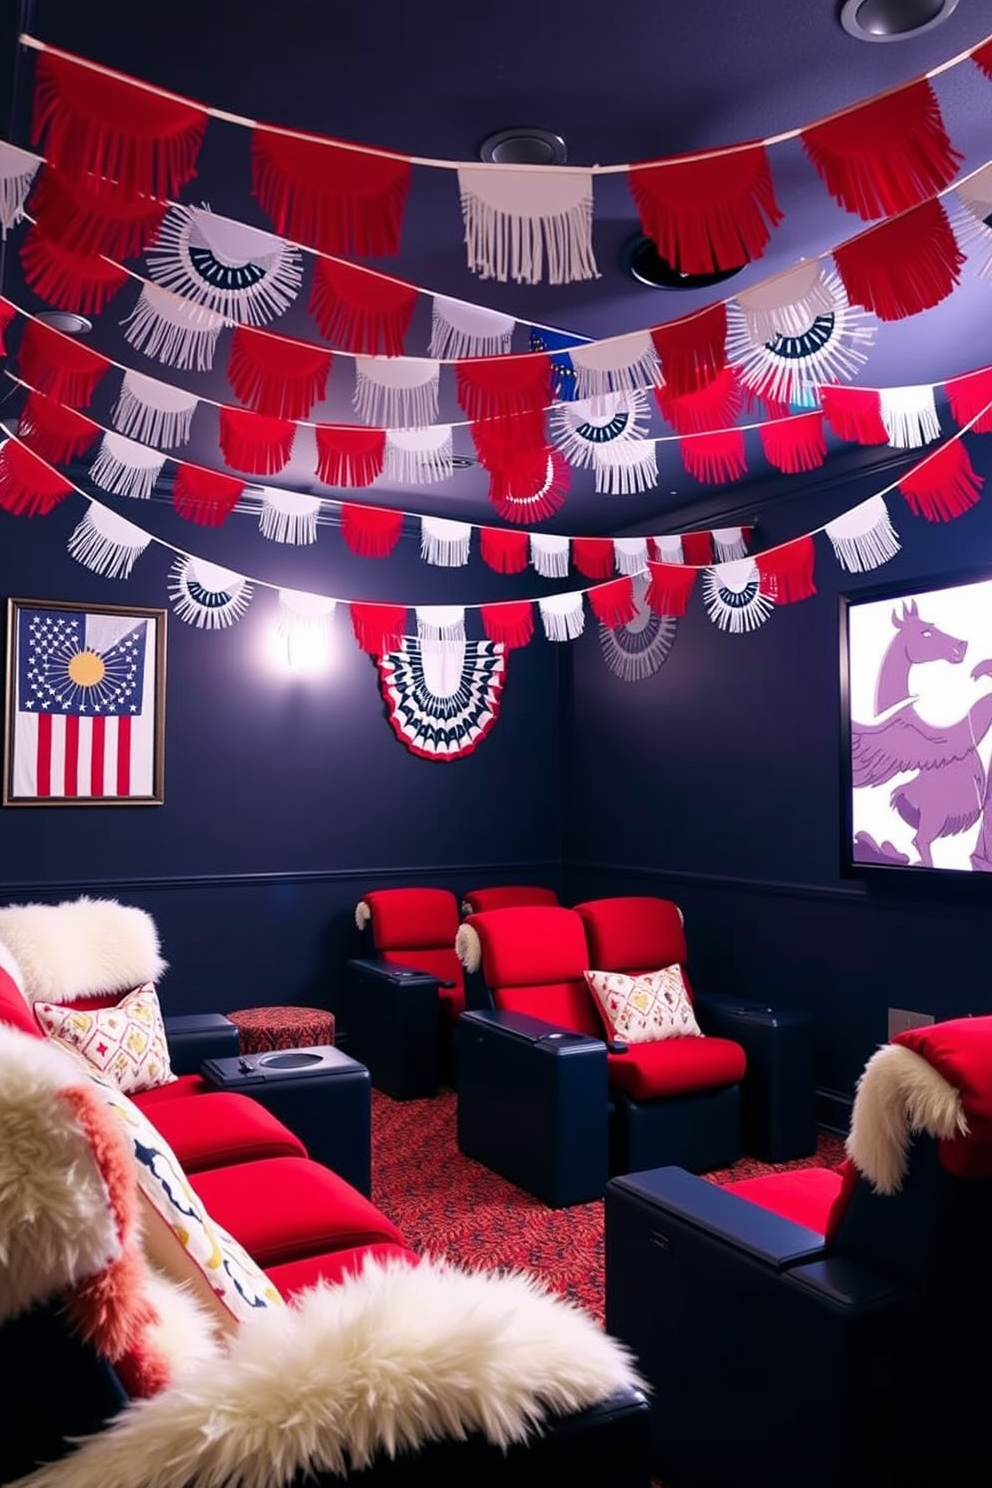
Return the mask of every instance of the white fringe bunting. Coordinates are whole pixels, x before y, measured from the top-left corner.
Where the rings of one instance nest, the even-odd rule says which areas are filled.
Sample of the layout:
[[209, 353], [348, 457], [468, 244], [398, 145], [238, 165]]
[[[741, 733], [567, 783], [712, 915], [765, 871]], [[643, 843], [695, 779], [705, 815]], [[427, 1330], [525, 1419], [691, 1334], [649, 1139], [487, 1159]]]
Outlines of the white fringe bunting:
[[25, 202], [41, 163], [41, 158], [6, 142], [0, 142], [0, 240], [6, 239], [7, 232], [23, 219]]
[[625, 495], [642, 493], [654, 488], [658, 478], [656, 444], [655, 440], [638, 440], [597, 446], [594, 451], [595, 491], [600, 494]]
[[674, 564], [680, 564], [684, 562], [682, 539], [680, 535], [672, 535], [656, 536], [653, 540], [658, 550], [659, 556], [659, 561]]
[[124, 374], [119, 394], [111, 413], [111, 421], [121, 433], [136, 441], [156, 447], [175, 448], [186, 444], [190, 437], [193, 417], [198, 404], [197, 396], [129, 369]]
[[552, 442], [572, 465], [579, 468], [592, 468], [598, 453], [605, 448], [633, 441], [643, 441], [650, 421], [650, 415], [647, 395], [641, 390], [601, 394], [591, 398], [555, 403], [550, 412], [550, 431]]
[[575, 639], [583, 633], [585, 618], [584, 595], [580, 592], [547, 597], [538, 601], [539, 610], [547, 640], [558, 642]]
[[467, 523], [431, 517], [421, 517], [420, 522], [421, 531], [420, 554], [423, 561], [434, 566], [451, 567], [464, 566], [469, 562], [472, 526]]
[[433, 296], [431, 337], [428, 350], [431, 358], [445, 360], [500, 355], [510, 352], [513, 332], [516, 322], [513, 317], [482, 307], [441, 296]]
[[461, 642], [465, 640], [465, 612], [463, 608], [455, 606], [429, 606], [416, 608], [415, 613], [419, 640], [427, 642]]
[[977, 267], [978, 276], [985, 280], [992, 279], [992, 229], [987, 221], [992, 215], [992, 163], [981, 168], [956, 190], [952, 198], [951, 224], [959, 245], [966, 254], [981, 254]]
[[119, 434], [108, 431], [103, 436], [98, 453], [89, 470], [90, 479], [103, 490], [137, 499], [149, 499], [167, 457], [162, 453]]
[[458, 169], [458, 176], [469, 268], [483, 278], [501, 282], [566, 284], [599, 277], [592, 244], [593, 203], [591, 174], [516, 170], [488, 165]]
[[207, 371], [212, 369], [214, 356], [220, 332], [228, 322], [222, 317], [207, 309], [184, 301], [171, 292], [153, 284], [145, 284], [134, 308], [121, 324], [127, 341], [137, 349], [167, 365], [183, 370]]
[[262, 505], [259, 517], [259, 530], [264, 537], [273, 542], [294, 545], [308, 545], [316, 542], [318, 519], [322, 504], [320, 498], [274, 488], [265, 487], [262, 491]]
[[884, 498], [876, 494], [827, 525], [824, 529], [831, 543], [838, 562], [847, 572], [856, 573], [871, 571], [891, 560], [900, 550], [899, 536], [892, 525]]
[[182, 558], [176, 558], [169, 575], [169, 592], [177, 617], [201, 629], [217, 630], [228, 628], [246, 612], [252, 592], [250, 583], [243, 577], [227, 569], [195, 557]]
[[649, 332], [639, 331], [608, 340], [572, 347], [568, 354], [575, 372], [576, 392], [581, 399], [617, 391], [631, 391], [661, 384], [660, 362]]
[[647, 538], [632, 538], [630, 539], [614, 539], [613, 544], [616, 568], [620, 575], [631, 576], [645, 573], [648, 557]]
[[567, 576], [569, 567], [570, 539], [566, 537], [534, 533], [530, 535], [530, 557], [533, 568], [543, 577], [554, 578]]
[[94, 501], [68, 539], [68, 550], [72, 557], [93, 572], [112, 579], [128, 579], [135, 563], [152, 541], [150, 536], [109, 509]]
[[215, 215], [209, 209], [176, 204], [166, 214], [153, 245], [145, 255], [151, 278], [185, 300], [204, 307], [234, 322], [259, 327], [284, 314], [297, 298], [303, 279], [303, 259], [300, 250], [268, 232]]
[[747, 551], [742, 529], [738, 526], [724, 529], [713, 529], [712, 536], [715, 556], [722, 563], [729, 562], [747, 557]]
[[830, 315], [836, 306], [836, 288], [829, 265], [814, 259], [797, 265], [788, 271], [739, 294], [736, 299], [751, 344], [764, 344], [782, 336], [802, 336], [818, 315]]
[[760, 590], [760, 575], [752, 558], [706, 568], [703, 577], [703, 599], [709, 617], [721, 630], [734, 634], [752, 633], [765, 622], [774, 608], [774, 602]]
[[423, 429], [433, 424], [438, 414], [439, 363], [432, 360], [412, 358], [358, 357], [355, 363], [355, 385], [353, 405], [360, 420], [375, 427]]
[[941, 430], [935, 403], [935, 392], [933, 386], [914, 386], [879, 389], [881, 419], [887, 432], [889, 445], [896, 448], [918, 448], [940, 438]]
[[277, 624], [279, 633], [287, 638], [306, 636], [327, 637], [336, 607], [335, 599], [291, 589], [278, 589], [279, 614]]
[[406, 484], [430, 484], [446, 480], [453, 475], [453, 440], [451, 426], [437, 425], [431, 428], [413, 429], [388, 429], [386, 433], [384, 471], [386, 479]]

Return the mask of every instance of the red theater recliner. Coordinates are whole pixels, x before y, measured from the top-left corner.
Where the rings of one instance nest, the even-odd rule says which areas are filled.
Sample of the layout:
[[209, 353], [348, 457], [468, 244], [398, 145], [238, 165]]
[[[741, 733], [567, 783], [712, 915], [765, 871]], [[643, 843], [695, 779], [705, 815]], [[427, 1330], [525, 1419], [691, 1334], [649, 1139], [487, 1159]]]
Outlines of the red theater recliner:
[[[464, 963], [471, 969], [477, 960], [492, 998], [492, 1010], [466, 1012], [459, 1024], [459, 1139], [464, 1151], [554, 1206], [588, 1201], [602, 1193], [608, 1172], [631, 1172], [673, 1161], [699, 1171], [731, 1164], [740, 1153], [740, 1084], [747, 1064], [740, 1045], [722, 1038], [683, 1037], [625, 1045], [613, 1043], [584, 977], [587, 968], [602, 969], [590, 955], [584, 920], [574, 909], [520, 906], [469, 917], [458, 937]], [[664, 941], [642, 948], [652, 971], [685, 959], [685, 946], [674, 905]]]
[[558, 905], [560, 901], [557, 892], [542, 886], [514, 884], [488, 887], [469, 891], [463, 896], [462, 911], [464, 915], [487, 912], [495, 909], [528, 905]]
[[435, 1096], [441, 1079], [455, 1083], [454, 1028], [465, 1003], [462, 968], [454, 948], [460, 921], [458, 902], [452, 891], [436, 888], [400, 888], [368, 892], [356, 907], [356, 925], [370, 933], [375, 955], [348, 962], [343, 1011], [349, 1053], [368, 1067], [374, 1085], [397, 1100]]
[[727, 1483], [760, 1483], [763, 1488], [911, 1488], [992, 1482], [988, 1405], [992, 1393], [992, 1077], [992, 1016], [958, 1019], [906, 1032], [872, 1056], [858, 1084], [846, 1161], [835, 1171], [803, 1168], [717, 1187], [676, 1168], [615, 1178], [606, 1193], [606, 1326], [635, 1351], [654, 1389], [654, 1469], [670, 1488], [724, 1488]]

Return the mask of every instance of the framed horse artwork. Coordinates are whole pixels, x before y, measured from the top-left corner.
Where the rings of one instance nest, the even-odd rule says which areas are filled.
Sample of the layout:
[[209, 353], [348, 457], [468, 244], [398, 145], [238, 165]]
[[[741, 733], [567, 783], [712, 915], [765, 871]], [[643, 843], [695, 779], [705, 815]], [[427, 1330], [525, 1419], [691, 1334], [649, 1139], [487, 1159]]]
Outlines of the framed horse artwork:
[[873, 870], [992, 875], [992, 568], [927, 582], [860, 591], [841, 598], [841, 689], [843, 804], [842, 872], [849, 875]]

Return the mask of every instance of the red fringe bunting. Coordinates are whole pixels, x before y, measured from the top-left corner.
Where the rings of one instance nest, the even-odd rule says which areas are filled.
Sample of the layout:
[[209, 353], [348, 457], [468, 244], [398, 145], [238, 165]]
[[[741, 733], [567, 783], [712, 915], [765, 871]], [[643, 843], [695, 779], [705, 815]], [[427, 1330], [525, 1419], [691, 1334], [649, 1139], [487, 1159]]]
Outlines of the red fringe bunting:
[[953, 181], [963, 156], [955, 150], [948, 136], [932, 84], [922, 77], [904, 87], [802, 132], [801, 137], [808, 157], [833, 198], [846, 210], [866, 220], [890, 217], [936, 195]]
[[358, 645], [364, 652], [376, 656], [402, 649], [406, 622], [406, 608], [400, 605], [352, 602], [349, 606], [353, 630]]
[[71, 179], [47, 165], [42, 168], [31, 192], [28, 208], [45, 237], [79, 254], [106, 254], [114, 260], [139, 256], [155, 238], [169, 208], [169, 201], [146, 196], [130, 197], [121, 194], [114, 182], [91, 177], [81, 180]]
[[679, 440], [680, 453], [685, 470], [701, 483], [721, 485], [741, 479], [747, 473], [744, 434], [739, 428]]
[[358, 556], [373, 558], [385, 558], [392, 552], [401, 535], [404, 517], [403, 512], [346, 503], [341, 506], [341, 525], [342, 537], [349, 550]]
[[417, 288], [396, 281], [367, 268], [326, 258], [318, 258], [315, 265], [308, 308], [325, 339], [344, 350], [360, 355], [402, 356], [406, 335], [418, 297]]
[[632, 621], [638, 612], [634, 597], [632, 577], [621, 577], [587, 591], [587, 597], [593, 613], [599, 622], [610, 629], [615, 629]]
[[520, 573], [526, 569], [529, 559], [529, 539], [526, 533], [482, 526], [480, 530], [480, 553], [483, 560], [494, 571], [502, 573]]
[[710, 566], [714, 560], [714, 547], [712, 533], [708, 531], [681, 534], [681, 541], [683, 560], [685, 564], [696, 566]]
[[183, 518], [202, 526], [219, 527], [234, 509], [245, 488], [244, 483], [232, 477], [191, 464], [180, 463], [177, 468], [173, 492], [173, 504], [176, 511]]
[[762, 423], [759, 427], [759, 436], [765, 458], [772, 467], [784, 473], [795, 474], [819, 468], [825, 462], [827, 451], [823, 428], [823, 411], [815, 410], [807, 414], [786, 419], [781, 422]]
[[146, 90], [124, 75], [94, 70], [73, 58], [44, 51], [36, 58], [32, 143], [43, 147], [48, 161], [76, 179], [89, 173], [113, 180], [120, 195], [176, 196], [193, 177], [209, 117], [203, 110], [183, 100]]
[[953, 520], [977, 504], [985, 478], [975, 471], [962, 441], [955, 439], [946, 444], [923, 463], [899, 478], [898, 487], [913, 514], [932, 522]]
[[274, 417], [295, 420], [308, 418], [314, 406], [324, 400], [332, 361], [331, 352], [311, 344], [290, 340], [239, 324], [234, 330], [228, 360], [228, 381], [237, 398], [256, 412]]
[[706, 433], [711, 430], [727, 428], [735, 423], [741, 411], [742, 400], [740, 387], [735, 369], [725, 366], [707, 383], [692, 392], [677, 397], [667, 384], [654, 390], [655, 399], [663, 417], [678, 434]]
[[110, 362], [97, 352], [35, 319], [28, 319], [19, 348], [20, 373], [24, 379], [62, 404], [75, 408], [84, 408], [89, 404], [98, 383], [110, 367]]
[[942, 302], [958, 284], [965, 259], [940, 200], [930, 200], [833, 250], [834, 261], [851, 302], [873, 312], [882, 320], [889, 321], [910, 317]]
[[491, 642], [502, 645], [508, 649], [521, 647], [529, 643], [533, 636], [534, 628], [533, 607], [531, 601], [517, 601], [480, 606], [480, 616], [485, 636]]
[[822, 386], [820, 390], [820, 399], [823, 413], [839, 439], [863, 445], [883, 445], [888, 443], [888, 433], [882, 420], [880, 397], [876, 390], [845, 387]]
[[807, 535], [767, 553], [756, 555], [755, 562], [760, 578], [760, 591], [778, 605], [798, 602], [811, 597], [817, 592], [814, 580], [815, 549], [812, 535]]
[[252, 133], [252, 191], [282, 237], [327, 253], [374, 258], [397, 254], [411, 173], [410, 160], [381, 156], [317, 137], [298, 138], [258, 126]]
[[970, 431], [977, 433], [992, 432], [992, 368], [979, 373], [953, 379], [944, 384], [952, 419], [961, 428], [974, 419]]
[[383, 471], [385, 455], [385, 430], [335, 425], [318, 425], [316, 429], [317, 459], [316, 476], [323, 484], [340, 487], [362, 487], [371, 485]]
[[569, 487], [571, 468], [557, 450], [550, 450], [535, 459], [529, 470], [515, 471], [512, 477], [501, 470], [491, 470], [489, 498], [502, 520], [528, 525], [547, 519], [561, 509]]
[[988, 41], [971, 53], [971, 59], [987, 78], [992, 79], [992, 41]]
[[66, 464], [82, 455], [93, 442], [100, 430], [100, 426], [82, 414], [52, 401], [37, 391], [30, 391], [19, 417], [18, 434], [39, 457], [56, 464]]
[[676, 269], [686, 273], [706, 273], [739, 267], [762, 256], [773, 228], [781, 221], [765, 146], [757, 144], [727, 154], [716, 153], [684, 161], [633, 167], [627, 177], [645, 234], [655, 243], [660, 255]]
[[537, 463], [544, 459], [548, 451], [544, 412], [539, 409], [507, 419], [476, 420], [472, 423], [470, 430], [479, 461], [485, 469], [496, 472], [509, 478], [518, 472], [526, 482]]
[[46, 236], [34, 225], [22, 241], [20, 255], [26, 281], [39, 298], [56, 308], [84, 315], [99, 314], [128, 281], [129, 275], [125, 269], [98, 255], [79, 252]]
[[615, 571], [615, 554], [612, 541], [607, 538], [574, 538], [571, 545], [572, 559], [575, 568], [584, 576], [593, 580], [608, 579]]
[[651, 577], [644, 600], [653, 613], [660, 616], [681, 617], [685, 615], [690, 594], [694, 584], [697, 570], [693, 567], [649, 562], [648, 567]]
[[17, 307], [2, 297], [0, 297], [0, 356], [6, 356], [7, 352], [4, 336], [5, 332], [17, 313]]
[[727, 317], [725, 303], [718, 302], [697, 315], [654, 328], [651, 333], [654, 346], [661, 362], [665, 385], [670, 398], [680, 398], [697, 392], [711, 382], [726, 366]]
[[470, 421], [493, 420], [544, 410], [552, 401], [552, 368], [550, 358], [544, 353], [460, 360], [456, 364], [457, 395], [459, 404]]
[[0, 450], [0, 508], [15, 515], [31, 517], [48, 515], [56, 506], [74, 491], [74, 487], [40, 457], [15, 440], [9, 438]]
[[220, 407], [219, 412], [220, 446], [224, 461], [228, 467], [255, 475], [273, 475], [283, 470], [290, 460], [298, 426], [293, 422], [239, 409]]

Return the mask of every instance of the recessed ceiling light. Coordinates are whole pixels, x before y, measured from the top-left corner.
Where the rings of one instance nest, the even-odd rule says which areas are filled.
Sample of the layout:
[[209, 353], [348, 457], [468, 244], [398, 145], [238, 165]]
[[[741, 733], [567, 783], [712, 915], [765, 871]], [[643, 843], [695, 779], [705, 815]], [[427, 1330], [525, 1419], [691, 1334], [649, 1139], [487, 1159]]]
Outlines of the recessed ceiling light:
[[77, 336], [87, 335], [93, 328], [92, 322], [82, 315], [60, 310], [44, 310], [37, 313], [35, 318], [44, 324], [66, 335]]
[[728, 269], [704, 273], [683, 273], [659, 254], [653, 241], [638, 233], [626, 242], [621, 252], [621, 264], [627, 274], [641, 284], [651, 288], [673, 290], [685, 290], [705, 288], [718, 284], [742, 272], [744, 265]]
[[846, 32], [857, 39], [870, 42], [892, 42], [917, 36], [945, 22], [957, 7], [958, 0], [845, 0], [840, 13], [840, 22]]
[[544, 129], [527, 126], [519, 126], [500, 130], [487, 137], [479, 147], [480, 159], [485, 162], [512, 165], [563, 165], [567, 158], [567, 149], [564, 139], [559, 135]]

